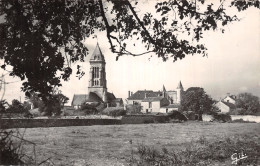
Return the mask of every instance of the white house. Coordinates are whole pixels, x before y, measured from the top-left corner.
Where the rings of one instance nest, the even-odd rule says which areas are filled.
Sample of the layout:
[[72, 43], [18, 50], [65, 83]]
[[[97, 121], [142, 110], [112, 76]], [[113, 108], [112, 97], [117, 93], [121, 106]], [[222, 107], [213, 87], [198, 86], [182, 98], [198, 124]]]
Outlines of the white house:
[[[141, 104], [142, 108], [141, 112], [144, 113], [148, 113], [161, 112], [161, 110], [161, 108], [169, 105], [169, 102], [167, 98], [161, 97], [148, 97], [150, 98], [146, 98], [142, 100]], [[162, 112], [162, 113], [166, 113], [164, 112]]]
[[234, 104], [229, 102], [226, 102], [222, 100], [218, 102], [214, 105], [220, 110], [221, 113], [227, 113], [236, 108]]
[[227, 93], [227, 96], [223, 99], [221, 99], [225, 102], [235, 104], [236, 102], [236, 96], [234, 95], [230, 95], [230, 93]]

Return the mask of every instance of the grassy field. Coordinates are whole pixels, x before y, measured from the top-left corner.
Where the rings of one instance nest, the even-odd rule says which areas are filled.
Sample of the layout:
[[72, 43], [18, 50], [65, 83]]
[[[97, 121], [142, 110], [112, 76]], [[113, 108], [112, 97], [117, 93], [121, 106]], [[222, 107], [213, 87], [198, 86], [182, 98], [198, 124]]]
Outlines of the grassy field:
[[[37, 161], [42, 161], [50, 157], [52, 162], [56, 165], [104, 165], [108, 166], [113, 165], [129, 165], [134, 157], [136, 158], [141, 145], [143, 147], [150, 147], [154, 149], [158, 149], [167, 148], [168, 150], [181, 151], [189, 146], [198, 144], [202, 141], [213, 142], [224, 140], [228, 138], [232, 140], [238, 137], [246, 136], [256, 140], [256, 143], [260, 144], [260, 124], [254, 123], [221, 123], [199, 122], [188, 122], [184, 123], [152, 124], [128, 125], [89, 126], [48, 128], [40, 128], [20, 129], [21, 132], [25, 131], [24, 139], [31, 141], [37, 144], [36, 149]], [[231, 165], [231, 159], [230, 158], [224, 158], [224, 161], [213, 161], [211, 165]], [[29, 156], [33, 151], [32, 145], [25, 143], [24, 147], [25, 151]], [[260, 148], [256, 150], [260, 153]], [[133, 165], [138, 165], [136, 161]]]

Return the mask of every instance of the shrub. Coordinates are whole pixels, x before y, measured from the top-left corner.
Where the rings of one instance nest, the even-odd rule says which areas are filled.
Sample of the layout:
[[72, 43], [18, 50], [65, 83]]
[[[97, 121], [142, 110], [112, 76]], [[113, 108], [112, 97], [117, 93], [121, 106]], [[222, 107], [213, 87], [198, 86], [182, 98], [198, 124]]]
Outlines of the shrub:
[[8, 132], [9, 131], [1, 131], [0, 134], [0, 165], [20, 165], [24, 164], [20, 157], [23, 156], [19, 154], [20, 147], [14, 147], [14, 145], [11, 136], [12, 138], [12, 131]]
[[255, 123], [257, 122], [249, 121], [245, 121], [242, 119], [236, 119], [231, 122], [236, 123]]
[[188, 119], [189, 120], [196, 120], [196, 114], [192, 111], [184, 111], [183, 113]]
[[216, 113], [214, 114], [213, 115], [213, 121], [226, 122], [231, 122], [232, 120], [230, 115], [228, 114], [220, 114]]
[[136, 105], [131, 104], [127, 104], [126, 107], [127, 114], [131, 115], [134, 114], [142, 114], [141, 111], [142, 108], [140, 104], [134, 104]]
[[246, 110], [242, 108], [235, 108], [237, 109], [232, 109], [230, 112], [231, 115], [243, 115], [243, 114]]
[[115, 117], [119, 116], [123, 116], [126, 115], [126, 110], [123, 109], [123, 107], [107, 107], [109, 108], [105, 108], [102, 112], [102, 114]]
[[173, 119], [181, 121], [187, 121], [188, 120], [186, 116], [178, 111], [172, 111], [169, 113], [168, 114], [169, 119]]
[[87, 115], [89, 115], [98, 114], [98, 110], [96, 108], [97, 104], [82, 104], [80, 110], [79, 111], [84, 114]]

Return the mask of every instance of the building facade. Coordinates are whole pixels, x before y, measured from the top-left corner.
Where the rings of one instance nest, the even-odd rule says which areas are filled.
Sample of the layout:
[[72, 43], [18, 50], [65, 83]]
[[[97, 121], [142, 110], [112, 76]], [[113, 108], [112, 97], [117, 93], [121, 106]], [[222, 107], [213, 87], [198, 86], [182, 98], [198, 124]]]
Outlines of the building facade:
[[144, 113], [167, 113], [174, 110], [178, 110], [179, 105], [180, 107], [182, 93], [184, 92], [184, 89], [182, 85], [181, 81], [180, 81], [176, 89], [177, 90], [171, 90], [167, 91], [164, 85], [163, 86], [162, 91], [142, 90], [138, 90], [137, 92], [133, 93], [129, 91], [129, 93], [128, 91], [129, 96], [127, 99], [129, 105], [140, 105], [141, 107], [141, 112]]

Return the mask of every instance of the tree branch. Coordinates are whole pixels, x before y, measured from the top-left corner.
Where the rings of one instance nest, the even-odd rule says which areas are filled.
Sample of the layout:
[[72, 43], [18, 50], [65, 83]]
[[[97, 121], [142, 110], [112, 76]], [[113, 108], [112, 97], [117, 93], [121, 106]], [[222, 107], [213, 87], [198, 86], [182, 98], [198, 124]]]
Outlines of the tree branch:
[[101, 17], [102, 16], [105, 23], [107, 33], [107, 37], [109, 41], [112, 52], [115, 52], [115, 49], [112, 42], [110, 37], [111, 37], [110, 33], [111, 33], [110, 27], [107, 19], [104, 12], [102, 0], [99, 0], [100, 9], [101, 13]]
[[173, 52], [173, 50], [172, 46], [167, 46], [161, 43], [156, 42], [151, 36], [147, 29], [145, 27], [143, 23], [139, 18], [134, 10], [134, 9], [128, 0], [127, 1], [127, 3], [131, 11], [138, 22], [144, 31], [146, 35], [147, 35], [151, 43], [154, 44], [155, 48], [158, 49], [158, 47], [164, 48], [168, 48], [172, 50]]

